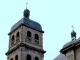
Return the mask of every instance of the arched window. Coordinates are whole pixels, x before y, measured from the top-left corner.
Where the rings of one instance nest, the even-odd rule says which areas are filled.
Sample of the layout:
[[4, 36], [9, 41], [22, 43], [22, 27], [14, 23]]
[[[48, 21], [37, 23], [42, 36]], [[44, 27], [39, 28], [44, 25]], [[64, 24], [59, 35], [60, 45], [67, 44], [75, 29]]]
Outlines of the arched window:
[[15, 60], [18, 60], [18, 55], [16, 55], [15, 58]]
[[20, 42], [19, 41], [19, 37], [20, 33], [18, 32], [17, 31], [16, 38], [16, 43]]
[[26, 58], [26, 60], [31, 60], [31, 55], [28, 54]]
[[29, 30], [27, 33], [28, 38], [29, 37], [31, 37], [31, 32]]
[[16, 38], [19, 37], [19, 32], [17, 32], [16, 37]]
[[39, 38], [38, 34], [35, 34], [35, 43], [38, 44], [39, 44]]
[[27, 41], [30, 42], [31, 40], [31, 32], [29, 31], [27, 31]]
[[14, 41], [14, 34], [12, 37], [12, 41]]
[[37, 57], [35, 57], [35, 60], [39, 60], [39, 58]]
[[9, 59], [12, 60], [13, 60], [13, 58]]
[[39, 40], [39, 38], [38, 34], [35, 34], [35, 39], [38, 40]]
[[15, 45], [14, 44], [14, 34], [11, 39], [11, 46]]

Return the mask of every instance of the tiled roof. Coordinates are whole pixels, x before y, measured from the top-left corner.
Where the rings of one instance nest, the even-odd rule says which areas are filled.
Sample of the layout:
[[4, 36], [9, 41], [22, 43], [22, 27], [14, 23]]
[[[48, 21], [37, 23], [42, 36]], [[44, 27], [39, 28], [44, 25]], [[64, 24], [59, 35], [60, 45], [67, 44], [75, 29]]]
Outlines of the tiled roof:
[[22, 24], [26, 26], [36, 30], [42, 32], [43, 32], [42, 28], [40, 24], [28, 18], [25, 17], [23, 18], [17, 22], [17, 23], [13, 25], [10, 32], [14, 31], [14, 30]]

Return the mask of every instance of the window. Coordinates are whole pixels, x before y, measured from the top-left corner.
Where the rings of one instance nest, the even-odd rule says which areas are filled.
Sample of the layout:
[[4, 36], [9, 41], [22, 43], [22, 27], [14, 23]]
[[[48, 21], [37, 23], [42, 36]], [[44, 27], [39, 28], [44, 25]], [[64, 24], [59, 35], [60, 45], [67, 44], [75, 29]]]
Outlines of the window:
[[12, 60], [13, 60], [13, 58], [9, 59]]
[[35, 43], [38, 44], [39, 44], [39, 38], [38, 34], [35, 34]]
[[20, 36], [19, 32], [17, 32], [16, 37], [16, 43], [20, 42], [19, 41], [19, 34]]
[[28, 54], [26, 58], [26, 60], [31, 60], [31, 55]]
[[12, 37], [12, 41], [14, 41], [14, 34]]
[[16, 55], [15, 58], [15, 60], [18, 60], [18, 55]]
[[31, 37], [31, 32], [29, 30], [27, 33], [28, 38], [29, 37]]
[[15, 45], [14, 44], [14, 36], [13, 34], [11, 42], [11, 46]]
[[30, 42], [31, 40], [31, 32], [29, 31], [27, 31], [27, 41]]
[[37, 57], [35, 57], [35, 60], [39, 60], [39, 58]]
[[19, 32], [17, 32], [16, 37], [17, 39], [19, 36]]
[[39, 40], [39, 38], [38, 34], [35, 34], [35, 39], [38, 40]]

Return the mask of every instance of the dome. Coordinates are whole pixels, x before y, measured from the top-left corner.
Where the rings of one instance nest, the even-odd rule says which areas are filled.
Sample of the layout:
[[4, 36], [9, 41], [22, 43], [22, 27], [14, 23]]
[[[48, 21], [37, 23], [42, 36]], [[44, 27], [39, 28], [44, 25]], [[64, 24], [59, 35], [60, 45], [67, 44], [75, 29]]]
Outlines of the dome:
[[62, 49], [67, 47], [70, 46], [70, 45], [75, 43], [76, 41], [77, 40], [73, 40], [69, 42], [64, 45]]
[[25, 13], [23, 15], [24, 17], [11, 27], [11, 30], [9, 34], [11, 33], [17, 28], [21, 25], [24, 25], [28, 27], [38, 31], [43, 33], [44, 31], [42, 29], [41, 25], [38, 23], [30, 19], [29, 20], [30, 11], [26, 8], [23, 13]]
[[65, 44], [62, 48], [62, 49], [66, 48], [71, 45], [73, 44], [77, 44], [76, 43], [80, 42], [80, 36], [77, 40], [73, 40]]
[[30, 28], [34, 29], [38, 31], [43, 32], [42, 28], [40, 24], [34, 21], [29, 19], [30, 18], [23, 17], [25, 18], [23, 18], [20, 20], [15, 24], [11, 27], [11, 33], [13, 31], [22, 24]]

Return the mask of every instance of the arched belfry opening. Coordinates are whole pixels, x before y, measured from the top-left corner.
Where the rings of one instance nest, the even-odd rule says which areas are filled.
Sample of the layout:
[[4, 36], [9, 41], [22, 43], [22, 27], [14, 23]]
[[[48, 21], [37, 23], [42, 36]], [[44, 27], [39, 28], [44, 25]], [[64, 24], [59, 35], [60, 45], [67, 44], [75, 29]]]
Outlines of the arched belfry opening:
[[34, 35], [35, 41], [36, 42], [34, 43], [39, 44], [39, 35], [37, 34]]
[[18, 55], [16, 55], [15, 58], [15, 60], [18, 60]]
[[39, 38], [38, 34], [35, 34], [35, 39], [38, 40], [39, 40]]
[[31, 32], [29, 31], [27, 31], [27, 36], [30, 37], [31, 37]]
[[31, 55], [29, 53], [26, 57], [26, 60], [31, 60]]
[[31, 40], [31, 32], [29, 31], [27, 31], [27, 41], [30, 42]]
[[14, 34], [12, 37], [12, 41], [14, 41]]
[[16, 43], [18, 43], [19, 42], [20, 34], [21, 33], [17, 32], [16, 37]]
[[20, 34], [19, 31], [18, 33], [17, 31], [16, 38], [18, 38]]
[[35, 57], [35, 60], [39, 60], [39, 58], [37, 57]]
[[12, 60], [13, 60], [13, 58], [9, 59]]
[[11, 46], [15, 45], [14, 44], [15, 39], [14, 34], [11, 39]]

